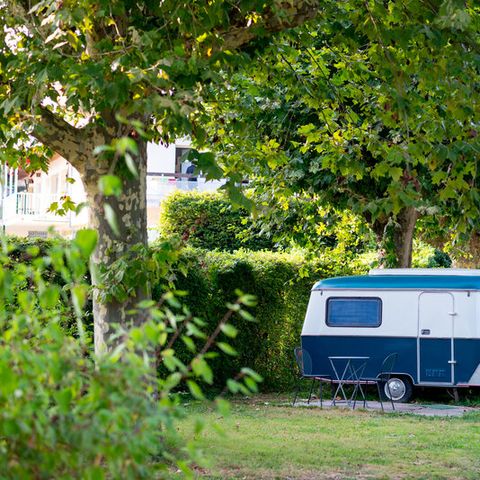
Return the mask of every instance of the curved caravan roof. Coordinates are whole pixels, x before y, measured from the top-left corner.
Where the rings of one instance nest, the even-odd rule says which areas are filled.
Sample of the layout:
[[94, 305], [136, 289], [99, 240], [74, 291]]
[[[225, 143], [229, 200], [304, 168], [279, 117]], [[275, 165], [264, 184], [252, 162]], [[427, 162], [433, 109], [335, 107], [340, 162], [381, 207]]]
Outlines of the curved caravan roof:
[[368, 290], [377, 290], [381, 289], [392, 290], [436, 290], [480, 290], [480, 270], [434, 269], [386, 269], [384, 270], [372, 270], [368, 275], [330, 278], [319, 281], [313, 288], [313, 290], [343, 290], [347, 289]]

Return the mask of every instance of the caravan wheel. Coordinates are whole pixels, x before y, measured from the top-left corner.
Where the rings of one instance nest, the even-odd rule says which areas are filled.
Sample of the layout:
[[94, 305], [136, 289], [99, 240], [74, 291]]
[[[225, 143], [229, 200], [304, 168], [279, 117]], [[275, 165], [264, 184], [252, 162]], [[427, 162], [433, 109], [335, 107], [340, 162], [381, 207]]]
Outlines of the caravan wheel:
[[413, 387], [411, 381], [406, 377], [391, 377], [388, 382], [384, 386], [384, 394], [386, 399], [390, 400], [390, 393], [391, 395], [391, 399], [395, 402], [401, 403], [405, 403], [409, 401], [412, 395], [413, 391]]

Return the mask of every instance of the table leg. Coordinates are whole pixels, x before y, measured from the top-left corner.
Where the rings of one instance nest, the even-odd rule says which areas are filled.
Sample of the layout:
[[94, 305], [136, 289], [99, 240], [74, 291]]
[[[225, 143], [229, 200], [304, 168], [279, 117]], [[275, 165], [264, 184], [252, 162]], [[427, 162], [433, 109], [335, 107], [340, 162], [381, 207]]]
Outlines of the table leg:
[[353, 407], [354, 409], [356, 405], [356, 401], [359, 390], [363, 399], [364, 407], [366, 406], [366, 395], [359, 380], [362, 378], [364, 371], [366, 367], [366, 361], [357, 368], [353, 367], [352, 372], [352, 376], [355, 382], [355, 387], [352, 396], [353, 401], [354, 400]]
[[332, 360], [330, 360], [331, 365], [334, 372], [338, 380], [338, 385], [333, 395], [332, 403], [335, 407], [336, 403], [336, 397], [339, 391], [341, 391], [343, 398], [350, 407], [350, 403], [348, 398], [343, 387], [347, 371], [350, 371], [351, 367], [351, 363], [348, 359], [341, 376], [339, 376], [338, 372]]

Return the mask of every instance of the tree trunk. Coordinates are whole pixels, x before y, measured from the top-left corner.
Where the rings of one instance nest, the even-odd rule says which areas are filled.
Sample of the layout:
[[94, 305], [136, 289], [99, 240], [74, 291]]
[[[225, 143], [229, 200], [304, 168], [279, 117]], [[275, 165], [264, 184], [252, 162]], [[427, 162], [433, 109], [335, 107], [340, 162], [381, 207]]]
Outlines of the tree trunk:
[[396, 221], [393, 227], [392, 237], [393, 243], [393, 249], [396, 260], [396, 266], [400, 268], [410, 268], [412, 263], [413, 237], [418, 213], [414, 207], [408, 207], [401, 211], [397, 216]]
[[458, 247], [454, 253], [454, 261], [453, 263], [455, 268], [479, 268], [480, 264], [480, 234], [476, 232], [472, 232], [469, 239], [468, 243], [462, 244], [461, 250]]
[[376, 236], [379, 247], [379, 261], [380, 265], [390, 268], [410, 268], [412, 261], [413, 239], [418, 212], [413, 207], [409, 207], [402, 210], [395, 219], [386, 217], [387, 218], [378, 219], [373, 222], [370, 216], [365, 216]]
[[[114, 300], [104, 303], [100, 302], [98, 296], [102, 286], [97, 267], [102, 266], [107, 268], [136, 245], [147, 245], [146, 173], [147, 165], [146, 142], [138, 141], [139, 154], [135, 161], [138, 171], [138, 177], [134, 177], [124, 166], [118, 165], [114, 173], [123, 179], [123, 193], [118, 197], [111, 196], [107, 197], [101, 194], [98, 188], [98, 180], [106, 171], [93, 162], [91, 168], [86, 167], [82, 175], [90, 209], [89, 226], [98, 232], [98, 243], [91, 260], [95, 266], [92, 270], [92, 283], [94, 288], [93, 303], [95, 352], [100, 355], [111, 344], [110, 337], [112, 333], [112, 323], [118, 323], [124, 326], [142, 321], [138, 316], [127, 313], [141, 300], [147, 298], [150, 294], [148, 285], [141, 285], [135, 286], [135, 295], [122, 302]], [[115, 215], [119, 233], [118, 236], [107, 220], [105, 207], [108, 203]]]

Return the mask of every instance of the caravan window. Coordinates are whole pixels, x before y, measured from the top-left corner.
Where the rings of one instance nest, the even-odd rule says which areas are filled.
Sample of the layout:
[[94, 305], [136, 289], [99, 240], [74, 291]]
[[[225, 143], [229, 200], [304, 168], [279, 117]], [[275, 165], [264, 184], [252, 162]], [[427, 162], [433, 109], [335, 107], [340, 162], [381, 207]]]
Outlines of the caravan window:
[[382, 302], [380, 298], [374, 297], [367, 298], [363, 297], [332, 297], [327, 300], [326, 322], [328, 326], [335, 327], [377, 327], [381, 325], [382, 317]]

